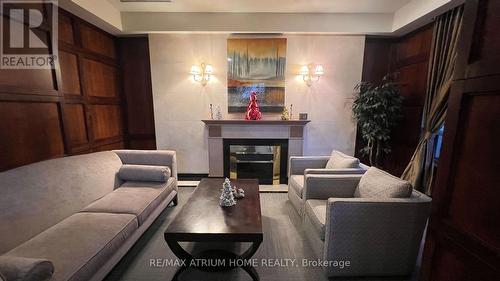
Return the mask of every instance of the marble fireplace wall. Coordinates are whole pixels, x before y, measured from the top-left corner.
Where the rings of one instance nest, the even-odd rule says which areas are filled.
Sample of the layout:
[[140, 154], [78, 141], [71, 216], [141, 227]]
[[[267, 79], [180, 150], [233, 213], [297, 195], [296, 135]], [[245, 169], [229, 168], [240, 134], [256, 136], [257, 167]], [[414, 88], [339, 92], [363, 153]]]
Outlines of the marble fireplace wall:
[[[157, 149], [176, 149], [180, 173], [208, 173], [208, 153], [207, 130], [200, 120], [209, 118], [209, 104], [220, 105], [225, 119], [243, 119], [243, 114], [227, 114], [227, 103], [226, 72], [227, 68], [226, 45], [229, 34], [150, 34], [149, 39]], [[287, 39], [286, 106], [293, 104], [294, 118], [301, 112], [307, 112], [311, 121], [305, 128], [303, 155], [328, 155], [333, 148], [352, 155], [354, 152], [356, 125], [351, 116], [351, 108], [353, 88], [361, 79], [365, 36], [329, 35], [284, 35]], [[309, 88], [297, 74], [301, 65], [311, 63], [324, 64], [326, 74]], [[210, 63], [214, 68], [212, 79], [205, 87], [193, 80], [189, 73], [192, 64]], [[264, 119], [278, 119], [280, 114], [264, 113]]]

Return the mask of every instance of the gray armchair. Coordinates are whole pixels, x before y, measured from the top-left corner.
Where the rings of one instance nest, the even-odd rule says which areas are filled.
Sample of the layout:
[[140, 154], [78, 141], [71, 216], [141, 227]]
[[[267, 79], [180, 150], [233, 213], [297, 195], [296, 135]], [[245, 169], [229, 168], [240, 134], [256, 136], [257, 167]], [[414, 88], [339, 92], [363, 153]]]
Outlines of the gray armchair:
[[[317, 183], [305, 185], [304, 196], [305, 203], [304, 210], [303, 225], [307, 236], [318, 258], [332, 262], [331, 266], [325, 267], [328, 276], [397, 276], [411, 274], [415, 267], [420, 243], [430, 211], [431, 198], [410, 188], [411, 196], [403, 198], [388, 198], [395, 194], [403, 194], [400, 189], [389, 194], [386, 190], [380, 189], [387, 185], [391, 185], [389, 176], [379, 177], [381, 173], [374, 177], [370, 171], [376, 168], [371, 168], [365, 175], [322, 175], [311, 180]], [[374, 181], [375, 191], [370, 194], [370, 198], [359, 197], [365, 194], [358, 192], [363, 181]], [[349, 266], [333, 266], [334, 262], [348, 264]], [[401, 180], [394, 177], [396, 183]]]
[[[322, 181], [312, 179], [317, 175], [329, 175], [358, 174], [363, 174], [369, 167], [359, 162], [358, 159], [338, 151], [334, 150], [330, 156], [314, 156], [290, 157], [289, 170], [289, 183], [288, 196], [290, 201], [299, 214], [299, 215], [303, 215], [304, 200], [303, 199], [304, 187], [309, 184], [315, 184]], [[350, 163], [341, 163], [346, 160]], [[334, 163], [335, 161], [336, 165], [328, 165]], [[341, 166], [348, 167], [350, 168], [344, 168]]]

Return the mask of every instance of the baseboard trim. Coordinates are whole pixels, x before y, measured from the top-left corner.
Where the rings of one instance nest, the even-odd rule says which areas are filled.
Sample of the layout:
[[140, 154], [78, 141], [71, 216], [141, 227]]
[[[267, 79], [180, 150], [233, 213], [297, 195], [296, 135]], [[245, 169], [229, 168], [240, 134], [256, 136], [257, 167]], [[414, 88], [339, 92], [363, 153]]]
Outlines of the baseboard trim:
[[179, 173], [178, 176], [178, 180], [183, 181], [199, 181], [204, 178], [207, 178], [208, 176], [208, 172], [207, 174], [199, 173]]

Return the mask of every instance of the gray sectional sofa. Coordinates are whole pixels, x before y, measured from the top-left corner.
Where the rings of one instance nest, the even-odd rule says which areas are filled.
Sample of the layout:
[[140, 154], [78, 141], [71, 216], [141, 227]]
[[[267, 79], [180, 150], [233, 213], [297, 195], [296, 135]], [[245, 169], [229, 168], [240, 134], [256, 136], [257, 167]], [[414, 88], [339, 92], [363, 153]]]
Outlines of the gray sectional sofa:
[[162, 211], [172, 202], [177, 204], [177, 178], [176, 155], [174, 151], [155, 151], [117, 150], [62, 158], [36, 163], [0, 173], [0, 277], [7, 280], [102, 280], [147, 229]]

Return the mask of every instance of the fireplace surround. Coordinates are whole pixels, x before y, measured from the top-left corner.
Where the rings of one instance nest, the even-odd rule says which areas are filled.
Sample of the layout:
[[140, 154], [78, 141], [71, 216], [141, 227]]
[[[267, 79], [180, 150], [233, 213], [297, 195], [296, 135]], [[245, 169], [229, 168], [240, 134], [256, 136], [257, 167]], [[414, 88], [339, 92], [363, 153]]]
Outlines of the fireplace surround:
[[223, 139], [224, 176], [231, 179], [246, 178], [254, 178], [259, 179], [259, 184], [287, 184], [287, 170], [288, 148], [288, 139]]
[[[202, 120], [206, 126], [206, 130], [209, 159], [209, 177], [222, 177], [226, 175], [230, 176], [229, 169], [224, 166], [224, 140], [243, 141], [241, 140], [268, 142], [275, 140], [287, 141], [287, 155], [280, 154], [280, 182], [287, 182], [282, 180], [283, 175], [286, 178], [288, 162], [290, 156], [302, 156], [304, 143], [304, 128], [310, 120], [264, 120], [252, 121], [244, 120], [230, 119], [228, 120]], [[239, 173], [245, 173], [249, 171], [241, 169]], [[253, 155], [253, 157], [266, 157], [262, 155]], [[240, 162], [240, 168], [245, 164]], [[284, 174], [281, 173], [284, 166]], [[271, 143], [269, 146], [276, 146]], [[271, 161], [265, 159], [263, 161]]]

